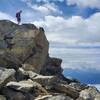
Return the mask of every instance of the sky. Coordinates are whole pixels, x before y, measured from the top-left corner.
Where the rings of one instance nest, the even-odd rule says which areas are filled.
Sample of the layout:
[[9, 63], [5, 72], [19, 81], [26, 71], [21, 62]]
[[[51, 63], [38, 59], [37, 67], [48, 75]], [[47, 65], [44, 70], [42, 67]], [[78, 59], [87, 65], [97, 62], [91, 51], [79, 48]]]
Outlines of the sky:
[[100, 5], [100, 0], [91, 0], [91, 2], [88, 0], [0, 0], [0, 19], [8, 19], [13, 21], [16, 22], [15, 15], [16, 12], [21, 9], [23, 11], [22, 16], [22, 23], [26, 23], [24, 22], [30, 23], [28, 22], [33, 23], [38, 26], [43, 26], [46, 32], [47, 37], [50, 42], [52, 43], [59, 44], [59, 43], [69, 46], [92, 46], [100, 46]]
[[[100, 48], [100, 0], [58, 0], [0, 0], [0, 20], [5, 19], [11, 20], [12, 21], [16, 23], [16, 20], [15, 15], [17, 11], [22, 10], [22, 23], [32, 23], [36, 25], [37, 27], [41, 26], [45, 29], [45, 33], [50, 43], [50, 48], [53, 48], [53, 52], [60, 48], [66, 48], [71, 47], [75, 48], [77, 47], [86, 48], [90, 47], [91, 48]], [[56, 48], [54, 50], [53, 46], [54, 47]]]

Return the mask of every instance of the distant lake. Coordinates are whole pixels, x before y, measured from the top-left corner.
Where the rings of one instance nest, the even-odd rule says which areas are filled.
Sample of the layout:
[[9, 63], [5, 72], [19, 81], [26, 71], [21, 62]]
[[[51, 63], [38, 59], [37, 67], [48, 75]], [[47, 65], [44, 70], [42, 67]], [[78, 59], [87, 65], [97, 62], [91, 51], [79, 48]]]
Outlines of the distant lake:
[[94, 47], [96, 48], [92, 47], [94, 48], [90, 47], [92, 48], [84, 47], [79, 47], [73, 48], [69, 47], [71, 48], [67, 47], [69, 48], [65, 47], [67, 48], [61, 47], [62, 48], [58, 47], [56, 48], [51, 46], [50, 49], [50, 56], [61, 58], [63, 60], [62, 67], [64, 68], [64, 72], [63, 72], [65, 76], [69, 76], [79, 79], [81, 82], [89, 84], [100, 84], [100, 48], [96, 47], [98, 48]]

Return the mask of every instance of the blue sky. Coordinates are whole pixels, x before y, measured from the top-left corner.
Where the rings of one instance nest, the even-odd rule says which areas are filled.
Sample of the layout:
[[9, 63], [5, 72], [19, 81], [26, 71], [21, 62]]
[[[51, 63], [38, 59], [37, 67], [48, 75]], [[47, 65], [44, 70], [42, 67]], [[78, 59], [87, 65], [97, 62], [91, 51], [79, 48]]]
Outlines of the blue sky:
[[[57, 49], [71, 47], [100, 47], [100, 0], [58, 0], [0, 0], [0, 19], [8, 19], [12, 21], [16, 22], [16, 20], [15, 15], [18, 10], [22, 10], [22, 23], [32, 23], [39, 27], [39, 26], [43, 26], [44, 27], [47, 38], [50, 42], [50, 46], [52, 50], [53, 47], [53, 51], [56, 51]], [[67, 51], [62, 51], [65, 52]], [[54, 48], [55, 46], [55, 50]]]

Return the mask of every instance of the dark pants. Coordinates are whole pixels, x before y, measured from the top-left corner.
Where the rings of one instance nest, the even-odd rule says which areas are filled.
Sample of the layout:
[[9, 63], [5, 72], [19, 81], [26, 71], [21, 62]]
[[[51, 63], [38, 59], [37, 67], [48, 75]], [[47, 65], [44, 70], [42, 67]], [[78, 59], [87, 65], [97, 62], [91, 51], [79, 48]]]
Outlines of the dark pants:
[[18, 23], [22, 22], [21, 21], [21, 18], [17, 18]]

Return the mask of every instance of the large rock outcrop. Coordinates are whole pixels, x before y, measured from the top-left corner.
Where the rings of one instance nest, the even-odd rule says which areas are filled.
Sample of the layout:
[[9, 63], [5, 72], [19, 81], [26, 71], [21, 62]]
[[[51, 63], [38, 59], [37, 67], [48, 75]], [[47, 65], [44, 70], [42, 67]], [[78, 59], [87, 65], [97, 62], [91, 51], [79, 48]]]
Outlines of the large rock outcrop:
[[49, 47], [49, 44], [44, 33], [44, 29], [42, 28], [38, 28], [32, 24], [26, 24], [18, 25], [10, 21], [5, 20], [1, 20], [0, 23], [0, 100], [100, 100], [100, 93], [95, 87], [91, 87], [85, 84], [80, 83], [77, 79], [64, 77], [65, 76], [61, 73], [63, 72], [61, 65], [62, 61], [62, 59], [49, 57], [48, 51]]
[[28, 24], [18, 25], [10, 21], [5, 20], [1, 20], [0, 23], [0, 66], [7, 67], [9, 68], [12, 67], [16, 69], [21, 66], [25, 69], [28, 70], [33, 70], [37, 72], [40, 72], [41, 69], [44, 65], [48, 56], [48, 46], [49, 44], [44, 33], [44, 30], [41, 28], [37, 28], [32, 24]]

